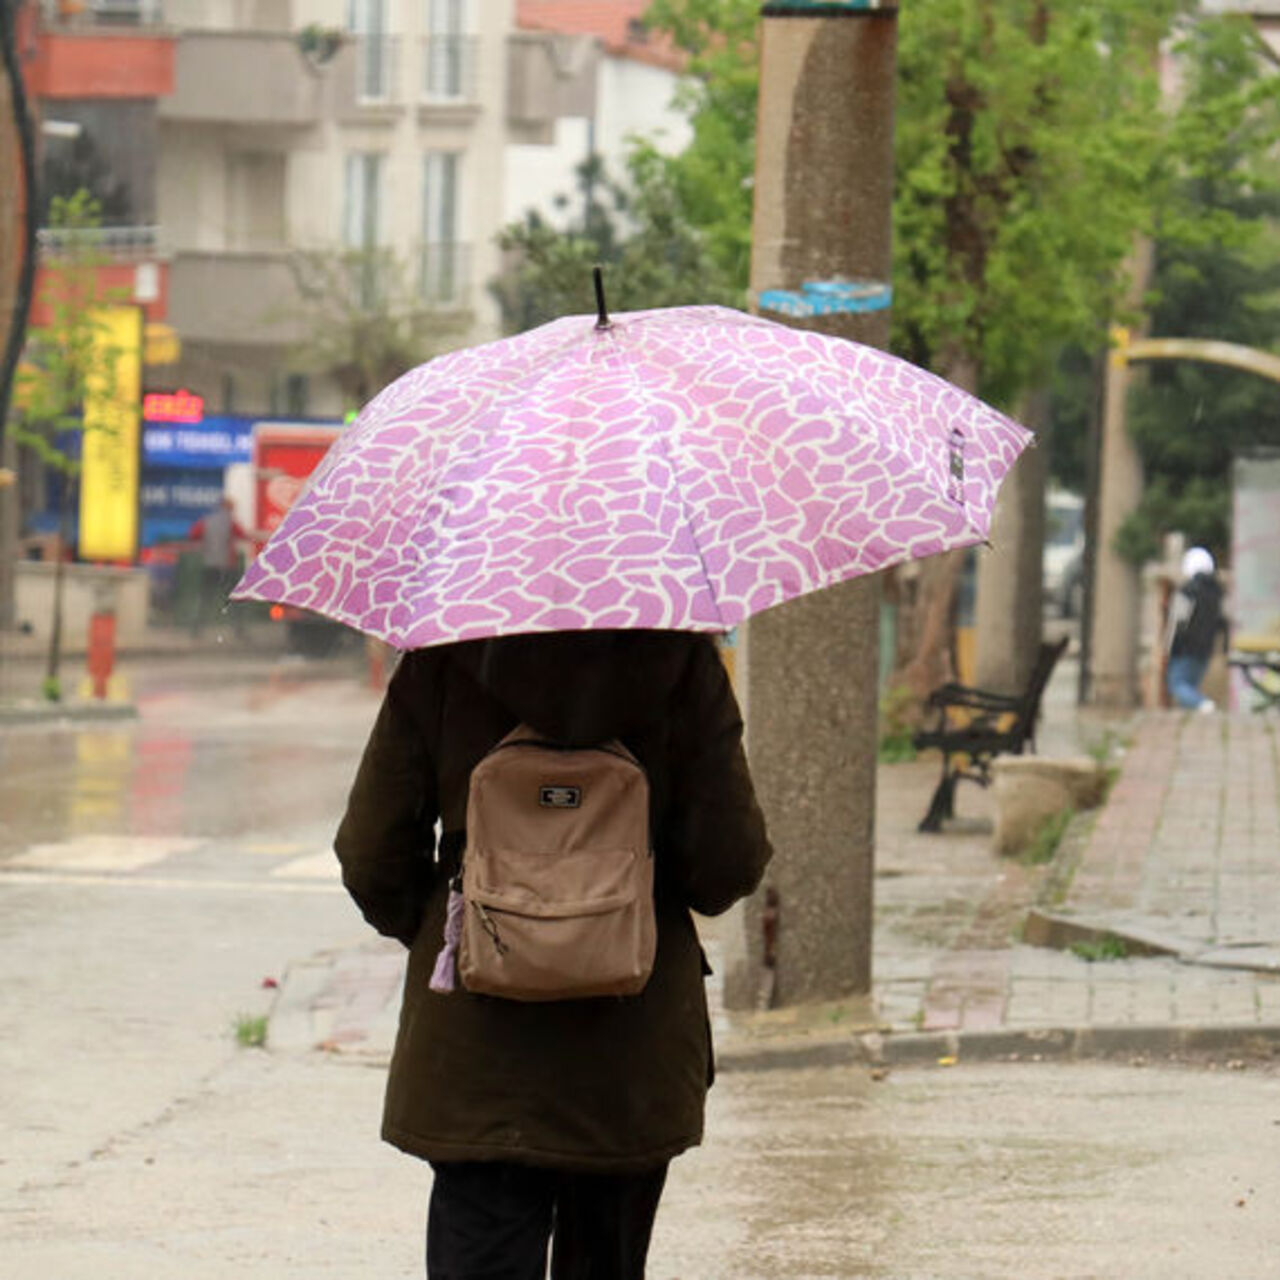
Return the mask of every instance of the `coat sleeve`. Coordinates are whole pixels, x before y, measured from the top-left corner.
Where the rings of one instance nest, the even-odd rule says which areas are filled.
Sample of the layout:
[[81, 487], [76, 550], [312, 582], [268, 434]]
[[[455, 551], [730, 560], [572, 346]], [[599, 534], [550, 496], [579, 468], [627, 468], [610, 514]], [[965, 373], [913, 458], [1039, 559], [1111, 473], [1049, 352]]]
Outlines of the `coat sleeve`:
[[421, 698], [411, 656], [401, 663], [393, 677], [363, 755], [334, 844], [345, 886], [368, 922], [381, 933], [410, 945], [418, 930], [434, 877], [434, 832], [438, 809], [436, 770], [417, 714]]
[[758, 887], [772, 851], [747, 764], [743, 744], [743, 722], [728, 676], [713, 644], [699, 644], [677, 696], [672, 726], [670, 803], [663, 825], [664, 882], [675, 888], [688, 906], [704, 915], [717, 915]]

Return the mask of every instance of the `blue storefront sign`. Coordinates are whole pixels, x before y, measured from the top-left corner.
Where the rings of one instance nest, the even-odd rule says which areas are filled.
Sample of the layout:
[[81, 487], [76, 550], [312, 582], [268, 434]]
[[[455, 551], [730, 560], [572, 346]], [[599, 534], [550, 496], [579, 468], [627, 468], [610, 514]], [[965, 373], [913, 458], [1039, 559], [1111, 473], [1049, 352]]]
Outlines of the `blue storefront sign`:
[[145, 545], [185, 539], [192, 524], [201, 517], [217, 507], [223, 497], [223, 473], [205, 468], [163, 468], [149, 467], [144, 471], [141, 489], [143, 540]]
[[230, 464], [251, 462], [253, 418], [223, 415], [205, 417], [199, 422], [176, 422], [144, 420], [142, 445], [141, 540], [144, 546], [184, 540], [192, 524], [217, 506], [223, 497], [225, 468]]
[[252, 456], [252, 427], [255, 419], [229, 416], [210, 416], [197, 423], [144, 422], [143, 437], [143, 467], [223, 470], [231, 463], [250, 461]]

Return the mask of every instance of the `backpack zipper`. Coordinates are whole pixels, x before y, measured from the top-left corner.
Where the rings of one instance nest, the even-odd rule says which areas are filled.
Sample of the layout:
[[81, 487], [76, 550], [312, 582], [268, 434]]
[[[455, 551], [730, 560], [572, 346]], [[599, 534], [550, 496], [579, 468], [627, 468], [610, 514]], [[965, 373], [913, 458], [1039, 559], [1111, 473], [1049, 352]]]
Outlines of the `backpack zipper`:
[[482, 926], [493, 942], [495, 948], [500, 956], [505, 956], [509, 950], [509, 946], [502, 940], [496, 924], [482, 904], [473, 899], [472, 904], [480, 919]]

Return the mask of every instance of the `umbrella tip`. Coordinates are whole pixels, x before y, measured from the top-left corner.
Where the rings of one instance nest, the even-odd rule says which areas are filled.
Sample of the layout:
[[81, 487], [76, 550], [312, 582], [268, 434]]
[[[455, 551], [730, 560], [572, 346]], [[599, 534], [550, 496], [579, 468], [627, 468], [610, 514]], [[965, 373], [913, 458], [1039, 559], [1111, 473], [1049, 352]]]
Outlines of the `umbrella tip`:
[[611, 324], [608, 316], [605, 298], [602, 267], [597, 265], [592, 268], [593, 280], [596, 298], [598, 317], [596, 327], [599, 330], [610, 328]]

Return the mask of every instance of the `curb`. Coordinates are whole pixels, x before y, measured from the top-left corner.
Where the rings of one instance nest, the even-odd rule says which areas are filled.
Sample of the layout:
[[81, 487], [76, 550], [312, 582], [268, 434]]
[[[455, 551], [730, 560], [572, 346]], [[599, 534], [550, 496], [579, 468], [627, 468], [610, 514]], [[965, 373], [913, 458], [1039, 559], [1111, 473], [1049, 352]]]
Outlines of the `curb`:
[[1186, 960], [1192, 953], [1181, 940], [1163, 937], [1147, 932], [1052, 912], [1033, 906], [1025, 916], [1022, 939], [1025, 944], [1051, 949], [1070, 950], [1075, 944], [1116, 942], [1124, 945], [1129, 956], [1148, 957], [1171, 956]]
[[1214, 944], [1195, 943], [1143, 929], [1136, 929], [1122, 922], [1093, 921], [1049, 912], [1033, 907], [1025, 917], [1022, 941], [1028, 945], [1068, 951], [1078, 944], [1120, 943], [1128, 957], [1166, 957], [1187, 965], [1273, 974], [1280, 973], [1280, 946], [1264, 941]]
[[1101, 1060], [1119, 1056], [1177, 1057], [1198, 1054], [1230, 1054], [1235, 1057], [1280, 1058], [1280, 1024], [1177, 1026], [1153, 1024], [959, 1032], [915, 1033], [900, 1035], [868, 1033], [842, 1040], [757, 1047], [728, 1044], [716, 1050], [717, 1069], [725, 1072], [848, 1066], [951, 1066], [963, 1062], [1021, 1062]]
[[138, 708], [132, 703], [109, 703], [75, 702], [67, 703], [0, 706], [0, 727], [67, 722], [133, 720], [138, 718]]
[[[872, 1068], [945, 1068], [968, 1063], [1022, 1064], [1103, 1061], [1121, 1058], [1178, 1059], [1204, 1055], [1269, 1061], [1280, 1060], [1280, 1024], [1173, 1026], [1154, 1024], [982, 1031], [891, 1034], [872, 1032], [837, 1040], [799, 1041], [761, 1046], [729, 1043], [715, 1047], [716, 1073], [739, 1073], [862, 1066]], [[371, 1044], [361, 1035], [328, 1039], [319, 1034], [304, 1003], [291, 1000], [286, 1008], [278, 1002], [269, 1013], [268, 1049], [285, 1054], [321, 1054], [372, 1067], [388, 1067], [392, 1053], [388, 1044]]]

